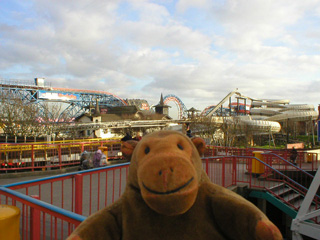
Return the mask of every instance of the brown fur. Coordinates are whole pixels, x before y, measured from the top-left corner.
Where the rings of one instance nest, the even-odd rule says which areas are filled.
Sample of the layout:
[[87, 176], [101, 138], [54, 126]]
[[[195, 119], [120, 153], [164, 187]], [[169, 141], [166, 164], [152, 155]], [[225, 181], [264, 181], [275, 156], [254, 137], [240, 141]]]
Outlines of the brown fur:
[[275, 225], [271, 223], [261, 211], [248, 201], [236, 194], [220, 186], [212, 184], [203, 170], [200, 155], [203, 154], [205, 143], [200, 137], [191, 139], [177, 132], [171, 131], [161, 131], [147, 135], [137, 144], [132, 153], [127, 186], [125, 192], [117, 202], [108, 207], [97, 212], [83, 221], [70, 237], [78, 236], [82, 239], [143, 240], [161, 240], [165, 239], [172, 240], [182, 239], [186, 240], [229, 239], [248, 240], [252, 239], [263, 240], [282, 240], [281, 234]]

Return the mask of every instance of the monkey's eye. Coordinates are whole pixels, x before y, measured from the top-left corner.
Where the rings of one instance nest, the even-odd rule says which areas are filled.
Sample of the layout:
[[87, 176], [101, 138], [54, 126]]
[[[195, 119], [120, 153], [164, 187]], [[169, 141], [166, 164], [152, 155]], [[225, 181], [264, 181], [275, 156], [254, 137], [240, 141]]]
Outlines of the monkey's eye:
[[177, 144], [177, 147], [181, 150], [183, 150], [184, 149], [182, 145], [181, 144]]
[[146, 155], [147, 154], [150, 152], [150, 148], [147, 146], [144, 151]]

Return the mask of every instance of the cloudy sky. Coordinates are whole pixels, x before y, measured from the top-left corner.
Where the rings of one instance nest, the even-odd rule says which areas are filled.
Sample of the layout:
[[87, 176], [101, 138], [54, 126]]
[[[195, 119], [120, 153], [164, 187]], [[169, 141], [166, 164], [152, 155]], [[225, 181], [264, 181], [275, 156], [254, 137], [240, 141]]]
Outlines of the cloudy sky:
[[320, 102], [320, 0], [154, 0], [106, 0], [0, 0], [0, 79], [10, 79], [31, 80], [37, 77], [44, 77], [54, 87], [64, 87], [108, 91], [122, 98], [144, 98], [151, 104], [157, 104], [161, 95], [174, 94], [180, 98], [188, 108], [194, 107], [201, 110], [210, 105], [217, 104], [223, 97], [236, 88], [243, 94], [255, 98], [282, 99], [290, 99], [292, 104], [303, 103], [314, 104], [316, 108]]

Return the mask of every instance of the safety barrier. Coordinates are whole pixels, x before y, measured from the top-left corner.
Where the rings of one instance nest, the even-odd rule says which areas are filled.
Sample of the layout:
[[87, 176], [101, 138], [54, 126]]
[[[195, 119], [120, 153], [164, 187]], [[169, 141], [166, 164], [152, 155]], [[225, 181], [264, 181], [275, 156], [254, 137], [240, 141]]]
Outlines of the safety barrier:
[[[314, 164], [305, 163], [298, 160], [295, 164], [285, 159], [278, 155], [271, 152], [267, 152], [263, 154], [264, 158], [264, 162], [266, 163], [274, 169], [275, 169], [289, 177], [307, 188], [309, 188], [310, 185], [313, 179], [313, 175], [308, 172], [309, 171], [313, 172], [317, 170], [318, 169], [314, 167], [319, 167], [319, 163], [316, 161], [313, 162]], [[272, 168], [266, 168], [264, 174], [264, 176], [268, 176], [270, 174], [269, 171]]]
[[[73, 231], [76, 226], [88, 216], [93, 213], [116, 201], [125, 189], [129, 166], [129, 162], [118, 165], [105, 167], [66, 174], [35, 180], [2, 186], [0, 186], [0, 203], [2, 204], [18, 206], [21, 210], [21, 221], [20, 232], [22, 240], [35, 239], [64, 239]], [[228, 187], [241, 183], [246, 184], [251, 188], [257, 188], [265, 190], [269, 192], [293, 208], [297, 210], [307, 190], [307, 186], [303, 186], [262, 160], [254, 158], [253, 156], [217, 156], [203, 158], [203, 167], [212, 182], [223, 186]], [[255, 174], [252, 170], [252, 158], [264, 165], [264, 174]], [[314, 208], [319, 208], [319, 199], [315, 198], [313, 202]], [[290, 167], [295, 170], [295, 165]]]
[[129, 163], [105, 167], [50, 177], [25, 182], [6, 185], [0, 188], [0, 203], [2, 204], [18, 206], [21, 210], [21, 238], [34, 240], [39, 239], [65, 239], [82, 220], [86, 217], [112, 203], [120, 197], [125, 188], [128, 171]]
[[25, 240], [55, 239], [65, 239], [74, 229], [77, 226], [85, 219], [85, 217], [62, 209], [53, 205], [37, 200], [37, 196], [32, 197], [15, 191], [8, 188], [0, 187], [0, 193], [1, 197], [5, 199], [4, 203], [19, 207], [21, 212], [20, 223], [20, 239]]
[[122, 157], [120, 150], [122, 144], [118, 141], [109, 141], [71, 143], [49, 144], [40, 143], [38, 144], [14, 144], [0, 143], [0, 172], [17, 171], [29, 171], [53, 169], [60, 169], [64, 167], [79, 165], [80, 158], [82, 151], [94, 152], [99, 148], [107, 148], [108, 152], [108, 159], [121, 159]]
[[[29, 171], [53, 169], [60, 169], [66, 167], [79, 165], [80, 156], [83, 151], [94, 153], [99, 148], [107, 148], [108, 154], [108, 159], [121, 159], [122, 157], [120, 150], [121, 146], [121, 142], [117, 140], [107, 140], [101, 141], [92, 138], [89, 142], [82, 142], [76, 141], [60, 143], [61, 142], [47, 143], [26, 143], [18, 144], [0, 143], [0, 172], [25, 171]], [[208, 146], [206, 151], [205, 156], [251, 156], [253, 151], [260, 150], [255, 148], [240, 148], [230, 147]], [[307, 165], [309, 171], [314, 171], [319, 167], [318, 154], [316, 153], [310, 153], [303, 151], [298, 151], [297, 163], [301, 168], [303, 163], [305, 170]], [[289, 160], [290, 156], [290, 151], [286, 149], [282, 150], [268, 150], [268, 152], [276, 154], [286, 160]], [[276, 158], [271, 161], [278, 161]]]
[[253, 150], [249, 148], [243, 148], [231, 147], [213, 146], [208, 146], [205, 155], [208, 156], [250, 156]]
[[[308, 191], [308, 189], [313, 179], [313, 176], [292, 164], [292, 167], [287, 167], [286, 171], [277, 170], [262, 160], [249, 156], [229, 156], [227, 157], [215, 157], [205, 158], [203, 161], [203, 166], [206, 170], [211, 181], [225, 187], [229, 187], [241, 183], [246, 185], [251, 189], [260, 189], [268, 192], [284, 204], [284, 206], [291, 208], [291, 212], [297, 212], [301, 205]], [[317, 194], [313, 199], [310, 211], [314, 211], [320, 209], [320, 198]], [[253, 172], [253, 161], [257, 161], [263, 165], [263, 174], [257, 174]], [[320, 216], [312, 219], [315, 223], [320, 224]]]
[[[274, 157], [271, 156], [272, 161], [278, 162], [278, 164], [283, 164], [285, 162], [279, 161], [279, 157], [286, 160], [286, 161], [290, 161], [291, 151], [290, 149], [272, 149], [250, 148], [240, 148], [232, 147], [212, 146], [208, 146], [205, 155], [206, 157], [213, 156], [217, 157], [228, 156], [252, 156], [253, 151], [261, 151], [270, 153], [274, 154]], [[299, 167], [309, 171], [316, 171], [320, 165], [320, 160], [318, 154], [309, 152], [306, 150], [299, 150], [296, 162]]]

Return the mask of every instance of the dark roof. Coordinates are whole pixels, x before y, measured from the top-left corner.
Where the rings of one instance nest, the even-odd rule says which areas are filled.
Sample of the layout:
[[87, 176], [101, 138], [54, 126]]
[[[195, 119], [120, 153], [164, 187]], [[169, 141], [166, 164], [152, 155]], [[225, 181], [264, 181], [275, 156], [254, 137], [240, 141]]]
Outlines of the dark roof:
[[138, 108], [134, 105], [130, 105], [132, 106], [116, 106], [107, 108], [107, 110], [106, 114], [135, 114], [138, 110]]
[[188, 110], [186, 111], [191, 112], [200, 112], [200, 110], [198, 110], [193, 107]]

